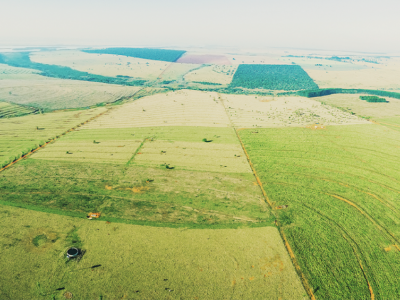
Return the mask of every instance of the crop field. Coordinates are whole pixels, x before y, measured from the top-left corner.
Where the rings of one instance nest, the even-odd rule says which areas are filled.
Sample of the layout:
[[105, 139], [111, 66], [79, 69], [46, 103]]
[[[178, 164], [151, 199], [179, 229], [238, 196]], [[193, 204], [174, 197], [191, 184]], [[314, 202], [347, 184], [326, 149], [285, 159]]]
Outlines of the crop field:
[[352, 114], [330, 106], [322, 104], [315, 100], [302, 97], [272, 97], [241, 95], [228, 95], [222, 94], [221, 100], [225, 106], [230, 119], [233, 125], [238, 128], [276, 127], [288, 127], [308, 126], [312, 124], [320, 124], [317, 126], [340, 124], [364, 124], [369, 122]]
[[198, 64], [193, 64], [175, 63], [171, 63], [166, 69], [165, 68], [161, 74], [160, 72], [158, 79], [164, 81], [184, 81], [184, 78], [187, 73], [191, 71], [196, 70], [202, 67], [202, 65]]
[[137, 127], [160, 126], [199, 126], [222, 127], [230, 126], [229, 120], [226, 114], [224, 107], [218, 99], [218, 93], [185, 90], [178, 91], [159, 94], [139, 99], [133, 102], [124, 104], [114, 109], [99, 119], [93, 121], [81, 128], [85, 129], [106, 128], [122, 128]]
[[3, 118], [9, 118], [21, 116], [34, 113], [38, 111], [39, 110], [35, 109], [19, 105], [9, 103], [5, 102], [0, 102], [0, 119]]
[[35, 77], [27, 80], [17, 79], [4, 79], [0, 81], [0, 99], [14, 103], [32, 106], [39, 108], [43, 108], [51, 110], [60, 109], [85, 107], [105, 102], [113, 102], [121, 98], [131, 96], [138, 91], [141, 87], [112, 85], [101, 83], [74, 80], [54, 79], [36, 75], [29, 75]]
[[290, 64], [294, 63], [301, 66], [307, 73], [309, 70], [330, 71], [355, 71], [364, 69], [368, 69], [369, 67], [363, 64], [359, 63], [353, 63], [345, 62], [330, 60], [320, 58], [316, 58], [300, 57], [302, 58], [294, 57], [283, 57], [278, 59], [284, 63], [288, 63]]
[[16, 118], [0, 119], [0, 165], [3, 166], [24, 154], [36, 148], [51, 139], [82, 123], [106, 110], [105, 108], [98, 108], [89, 110], [51, 113], [45, 114], [24, 116]]
[[339, 87], [344, 88], [356, 88], [379, 89], [400, 91], [400, 86], [398, 80], [398, 76], [400, 69], [400, 63], [399, 59], [392, 58], [385, 64], [371, 64], [365, 63], [366, 68], [358, 70], [347, 70], [343, 71], [329, 70], [315, 70], [307, 69], [307, 72], [312, 79], [317, 83], [320, 88], [335, 88]]
[[69, 67], [76, 70], [93, 74], [115, 77], [119, 75], [149, 80], [154, 80], [169, 66], [169, 62], [122, 56], [107, 54], [96, 54], [73, 50], [59, 50], [61, 51], [39, 52], [32, 53], [30, 56], [32, 62]]
[[5, 75], [8, 75], [13, 76], [17, 75], [21, 75], [32, 74], [36, 73], [38, 71], [35, 70], [24, 68], [13, 67], [5, 64], [0, 63], [0, 79], [2, 79], [5, 77], [9, 77]]
[[265, 54], [249, 55], [238, 54], [240, 53], [236, 54], [227, 54], [226, 56], [229, 60], [232, 65], [247, 64], [268, 64], [277, 65], [288, 64], [284, 62], [283, 62], [279, 59], [281, 55], [275, 54], [263, 55]]
[[121, 56], [140, 58], [151, 60], [161, 61], [168, 62], [174, 62], [182, 56], [186, 51], [182, 50], [173, 50], [153, 48], [106, 48], [105, 49], [83, 50], [88, 53], [103, 54], [109, 54]]
[[[293, 267], [276, 228], [270, 227], [245, 229], [199, 230], [148, 227], [86, 220], [11, 207], [0, 206], [0, 215], [2, 219], [0, 226], [0, 250], [2, 254], [0, 280], [3, 284], [0, 293], [0, 299], [65, 299], [66, 293], [72, 293], [74, 299], [113, 299], [117, 298], [136, 299], [175, 299], [179, 298], [192, 299], [254, 299], [268, 297], [272, 299], [305, 299], [306, 295]], [[71, 242], [86, 251], [80, 261], [65, 262], [64, 254]]]
[[360, 99], [360, 94], [337, 94], [320, 97], [315, 97], [311, 99], [327, 104], [331, 106], [344, 108], [351, 112], [361, 116], [366, 116], [370, 117], [374, 119], [398, 116], [400, 116], [400, 100], [388, 97], [383, 97], [390, 102], [386, 103], [371, 103], [361, 100]]
[[277, 216], [280, 229], [286, 237], [302, 271], [316, 297], [323, 299], [396, 299], [400, 297], [399, 282], [400, 263], [399, 259], [400, 219], [400, 206], [398, 201], [400, 192], [399, 151], [400, 145], [399, 132], [383, 126], [371, 125], [329, 126], [322, 130], [314, 130], [303, 128], [260, 129], [255, 132], [251, 130], [239, 131], [248, 153]]
[[225, 65], [230, 65], [230, 62], [225, 55], [219, 55], [199, 54], [186, 54], [178, 59], [176, 62], [179, 63], [183, 63], [202, 64], [206, 64]]
[[188, 73], [184, 77], [186, 81], [199, 82], [207, 82], [220, 84], [224, 85], [225, 84], [230, 84], [232, 80], [234, 74], [237, 68], [237, 65], [214, 65], [212, 66], [206, 66]]
[[242, 87], [252, 89], [258, 89], [256, 88], [275, 90], [290, 90], [313, 89], [319, 88], [318, 87], [305, 71], [299, 65], [274, 65], [252, 64], [240, 64], [233, 77], [230, 87]]

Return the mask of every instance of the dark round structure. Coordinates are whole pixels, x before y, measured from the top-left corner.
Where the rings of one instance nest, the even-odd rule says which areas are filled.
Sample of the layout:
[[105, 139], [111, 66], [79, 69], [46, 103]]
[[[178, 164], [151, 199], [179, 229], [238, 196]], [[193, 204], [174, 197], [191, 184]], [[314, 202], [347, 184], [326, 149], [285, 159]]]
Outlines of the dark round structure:
[[77, 257], [79, 255], [80, 251], [78, 248], [77, 248], [72, 247], [68, 249], [67, 252], [67, 256], [69, 259]]

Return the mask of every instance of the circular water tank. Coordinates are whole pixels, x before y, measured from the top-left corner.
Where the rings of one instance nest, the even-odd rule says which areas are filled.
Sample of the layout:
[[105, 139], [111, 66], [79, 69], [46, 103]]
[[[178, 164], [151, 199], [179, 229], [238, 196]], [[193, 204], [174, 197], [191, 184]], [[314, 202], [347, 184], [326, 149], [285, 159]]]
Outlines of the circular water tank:
[[67, 251], [67, 257], [69, 258], [73, 258], [79, 255], [80, 251], [78, 248], [77, 248], [71, 247], [73, 248], [69, 248]]

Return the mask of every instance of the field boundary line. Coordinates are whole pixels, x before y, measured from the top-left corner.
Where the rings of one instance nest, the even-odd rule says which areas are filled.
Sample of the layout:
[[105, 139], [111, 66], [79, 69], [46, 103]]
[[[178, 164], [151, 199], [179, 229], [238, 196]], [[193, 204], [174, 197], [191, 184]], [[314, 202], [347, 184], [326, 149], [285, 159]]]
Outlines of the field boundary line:
[[[297, 273], [300, 278], [304, 288], [311, 300], [316, 300], [316, 299], [309, 284], [307, 279], [301, 270], [301, 269], [286, 237], [284, 234], [283, 230], [278, 221], [275, 221], [282, 239], [291, 259]], [[261, 181], [258, 176], [256, 171], [251, 161], [249, 156], [241, 139], [236, 128], [234, 128], [235, 132], [245, 154], [249, 164], [253, 172], [253, 174], [260, 188], [265, 200], [271, 208], [273, 215], [274, 208], [269, 198], [264, 189]]]
[[56, 137], [51, 138], [46, 142], [42, 145], [39, 145], [37, 148], [33, 149], [27, 153], [22, 155], [17, 159], [16, 159], [10, 163], [0, 169], [0, 173], [1, 172], [7, 169], [23, 159], [27, 158], [27, 157], [36, 152], [50, 143], [55, 141], [59, 139], [61, 137], [72, 131], [99, 117], [107, 112], [113, 108], [108, 108], [107, 110], [75, 126], [71, 128], [59, 135], [56, 135]]

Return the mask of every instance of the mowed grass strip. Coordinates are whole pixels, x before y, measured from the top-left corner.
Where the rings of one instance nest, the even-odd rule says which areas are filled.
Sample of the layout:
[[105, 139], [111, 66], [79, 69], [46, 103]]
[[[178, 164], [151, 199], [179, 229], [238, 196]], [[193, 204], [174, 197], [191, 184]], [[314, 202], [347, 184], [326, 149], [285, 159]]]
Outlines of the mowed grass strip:
[[204, 142], [198, 142], [196, 143], [190, 142], [153, 141], [155, 142], [146, 142], [140, 150], [140, 155], [137, 155], [134, 161], [135, 164], [144, 165], [155, 167], [165, 164], [171, 165], [175, 168], [179, 168], [193, 170], [241, 173], [250, 173], [251, 171], [241, 146], [237, 144], [215, 144]]
[[[398, 202], [400, 191], [400, 174], [397, 170], [400, 163], [398, 152], [400, 145], [399, 133], [381, 126], [372, 125], [329, 126], [324, 130], [313, 130], [306, 128], [259, 129], [257, 134], [248, 129], [239, 132], [255, 168], [274, 207], [281, 228], [287, 237], [301, 268], [312, 288], [316, 297], [333, 299], [370, 298], [372, 292], [375, 298], [398, 298], [400, 294], [397, 274], [400, 270], [399, 250], [400, 232], [398, 225], [400, 221], [400, 206]], [[288, 205], [286, 209], [279, 209], [283, 205]]]
[[32, 159], [48, 159], [55, 160], [78, 161], [90, 161], [102, 163], [110, 162], [115, 163], [127, 163], [131, 158], [133, 154], [140, 145], [141, 141], [114, 140], [110, 141], [106, 141], [96, 140], [84, 142], [66, 141], [60, 140], [50, 145], [38, 152], [32, 155]]
[[[92, 221], [10, 207], [0, 206], [0, 214], [2, 221], [0, 227], [0, 250], [2, 254], [0, 280], [2, 284], [0, 291], [0, 299], [46, 299], [52, 294], [57, 299], [64, 299], [64, 294], [69, 291], [76, 299], [91, 299], [124, 297], [130, 299], [155, 299], [176, 298], [223, 299], [227, 297], [231, 299], [304, 299], [306, 295], [275, 227], [247, 229], [203, 230], [189, 230], [149, 227]], [[77, 246], [86, 251], [81, 260], [65, 262], [65, 253], [68, 247]]]
[[131, 103], [124, 104], [107, 114], [83, 127], [83, 129], [127, 128], [134, 127], [165, 126], [197, 126], [220, 127], [229, 127], [230, 123], [223, 106], [218, 99], [218, 93], [184, 90], [179, 91], [159, 94], [142, 98]]
[[105, 108], [98, 108], [82, 111], [59, 112], [36, 115], [23, 116], [18, 118], [0, 119], [0, 165], [5, 165], [10, 162], [43, 144], [51, 139], [61, 135], [68, 130], [105, 111]]

